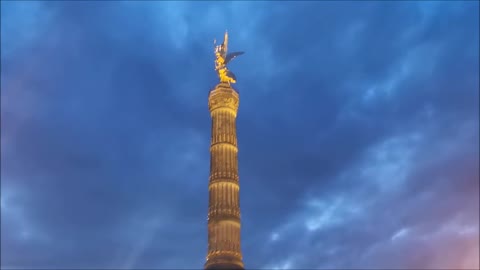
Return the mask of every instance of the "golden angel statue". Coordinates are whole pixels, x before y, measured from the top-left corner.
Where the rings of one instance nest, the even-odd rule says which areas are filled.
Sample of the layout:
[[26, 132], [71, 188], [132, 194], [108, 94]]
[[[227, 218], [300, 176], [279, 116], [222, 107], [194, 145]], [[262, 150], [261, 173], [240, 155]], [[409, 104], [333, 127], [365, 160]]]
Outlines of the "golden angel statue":
[[215, 69], [219, 77], [221, 82], [236, 83], [236, 78], [234, 74], [230, 71], [228, 69], [226, 65], [233, 59], [238, 56], [245, 52], [234, 52], [227, 55], [228, 45], [228, 33], [226, 30], [223, 43], [219, 45], [216, 45], [216, 40], [214, 40], [214, 50], [216, 59], [215, 60]]

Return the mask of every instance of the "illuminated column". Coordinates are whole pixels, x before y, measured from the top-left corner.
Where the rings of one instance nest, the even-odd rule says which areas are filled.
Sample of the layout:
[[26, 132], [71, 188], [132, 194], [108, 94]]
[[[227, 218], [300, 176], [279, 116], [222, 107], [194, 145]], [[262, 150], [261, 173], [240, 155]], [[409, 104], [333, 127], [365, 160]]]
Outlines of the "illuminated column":
[[205, 264], [205, 269], [244, 269], [240, 243], [240, 227], [239, 186], [236, 127], [236, 118], [239, 101], [238, 93], [227, 83], [221, 82], [210, 92], [209, 99], [209, 108], [212, 119], [212, 130], [210, 151], [211, 155], [210, 168], [209, 191], [208, 234], [208, 249], [207, 260]]

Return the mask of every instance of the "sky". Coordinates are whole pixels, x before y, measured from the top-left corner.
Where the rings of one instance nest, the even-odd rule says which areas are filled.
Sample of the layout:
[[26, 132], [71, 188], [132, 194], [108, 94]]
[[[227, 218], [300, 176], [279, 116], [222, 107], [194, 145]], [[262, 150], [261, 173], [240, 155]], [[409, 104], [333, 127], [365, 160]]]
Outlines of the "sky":
[[242, 222], [242, 248], [246, 269], [475, 269], [479, 264], [479, 1], [276, 2], [96, 1], [1, 1], [1, 264], [1, 268], [98, 269], [202, 269], [207, 251], [207, 223], [211, 120], [207, 104], [209, 91], [219, 82], [214, 70], [213, 39], [221, 40], [228, 28], [230, 51], [246, 51], [229, 65], [239, 81], [234, 86], [241, 95], [237, 121]]

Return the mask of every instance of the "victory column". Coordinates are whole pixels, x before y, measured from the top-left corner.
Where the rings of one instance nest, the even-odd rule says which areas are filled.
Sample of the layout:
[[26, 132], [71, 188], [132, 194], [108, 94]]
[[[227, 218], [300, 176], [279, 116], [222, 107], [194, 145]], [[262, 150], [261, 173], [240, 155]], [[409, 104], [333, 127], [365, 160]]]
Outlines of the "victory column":
[[208, 104], [212, 120], [210, 175], [209, 180], [208, 240], [208, 253], [206, 258], [205, 269], [244, 269], [240, 241], [240, 233], [241, 229], [240, 220], [239, 193], [238, 156], [236, 129], [236, 118], [239, 102], [239, 95], [230, 85], [236, 82], [235, 76], [227, 67], [228, 62], [244, 52], [236, 52], [227, 54], [228, 46], [228, 35], [226, 31], [223, 44], [217, 45], [214, 41], [215, 65], [215, 70], [219, 76], [220, 82], [209, 94]]

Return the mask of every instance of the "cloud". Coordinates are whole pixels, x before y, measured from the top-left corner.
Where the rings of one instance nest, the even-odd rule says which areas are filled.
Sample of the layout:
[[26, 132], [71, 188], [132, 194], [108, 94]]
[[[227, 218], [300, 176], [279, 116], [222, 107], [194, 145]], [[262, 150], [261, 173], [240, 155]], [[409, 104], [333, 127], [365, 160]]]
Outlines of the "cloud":
[[2, 2], [2, 129], [1, 144], [2, 268], [165, 268], [188, 269], [203, 266], [206, 253], [210, 119], [207, 106], [208, 91], [217, 83], [212, 62], [212, 39], [220, 40], [227, 28], [230, 34], [230, 49], [247, 51], [230, 66], [239, 79], [240, 105], [238, 127], [242, 222], [242, 247], [247, 268], [312, 268], [316, 269], [395, 268], [478, 268], [478, 43], [478, 3], [360, 3], [216, 2], [189, 3], [185, 2], [47, 2], [30, 3]]

